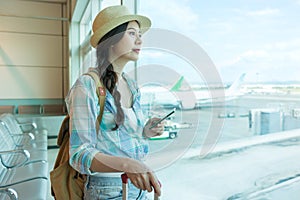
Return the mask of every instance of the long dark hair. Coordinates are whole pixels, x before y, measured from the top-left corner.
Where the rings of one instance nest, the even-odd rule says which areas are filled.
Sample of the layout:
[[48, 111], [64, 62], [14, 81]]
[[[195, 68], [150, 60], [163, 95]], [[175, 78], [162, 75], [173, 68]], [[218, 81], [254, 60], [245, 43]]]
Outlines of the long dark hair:
[[118, 80], [118, 77], [116, 73], [113, 68], [113, 66], [108, 59], [109, 53], [109, 49], [114, 45], [120, 41], [123, 36], [125, 31], [126, 31], [128, 24], [128, 22], [126, 22], [113, 29], [102, 37], [98, 44], [96, 49], [97, 59], [97, 66], [96, 70], [98, 71], [100, 79], [108, 91], [112, 94], [117, 111], [115, 118], [116, 126], [113, 130], [115, 130], [121, 125], [124, 123], [124, 113], [121, 107], [121, 103], [120, 101], [121, 95], [119, 91], [117, 89], [116, 84]]

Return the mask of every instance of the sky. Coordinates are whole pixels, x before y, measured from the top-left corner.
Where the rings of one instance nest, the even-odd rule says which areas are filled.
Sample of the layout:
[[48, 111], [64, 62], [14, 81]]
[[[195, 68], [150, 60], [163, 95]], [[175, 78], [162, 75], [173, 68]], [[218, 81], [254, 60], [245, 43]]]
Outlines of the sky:
[[[213, 0], [209, 1], [199, 0], [150, 0], [152, 1], [140, 0], [139, 13], [148, 16], [152, 21], [152, 28], [157, 28], [171, 30], [184, 36], [198, 44], [207, 54], [214, 64], [220, 76], [224, 82], [233, 82], [242, 72], [247, 72], [246, 81], [251, 82], [279, 82], [300, 81], [300, 0]], [[179, 56], [153, 49], [143, 52], [141, 62], [143, 64], [150, 62], [160, 63], [171, 65], [180, 74], [182, 74], [193, 82], [198, 79], [187, 60], [184, 60]]]

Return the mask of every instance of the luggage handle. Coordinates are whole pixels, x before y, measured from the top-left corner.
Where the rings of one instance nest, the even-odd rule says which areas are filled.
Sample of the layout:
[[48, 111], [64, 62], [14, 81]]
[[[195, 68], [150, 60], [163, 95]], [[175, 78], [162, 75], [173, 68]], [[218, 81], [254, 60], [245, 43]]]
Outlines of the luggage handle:
[[[121, 175], [122, 183], [122, 200], [127, 200], [128, 198], [128, 177], [126, 173], [124, 173]], [[154, 190], [154, 200], [160, 200], [160, 199], [156, 192]], [[161, 187], [161, 183], [159, 181], [159, 183]]]

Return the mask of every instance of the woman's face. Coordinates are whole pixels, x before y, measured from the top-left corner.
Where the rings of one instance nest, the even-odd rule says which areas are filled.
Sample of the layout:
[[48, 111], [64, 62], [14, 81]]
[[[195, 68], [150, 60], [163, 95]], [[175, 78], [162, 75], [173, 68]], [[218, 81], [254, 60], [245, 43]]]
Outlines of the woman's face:
[[126, 30], [123, 36], [120, 41], [111, 47], [110, 53], [110, 57], [114, 60], [118, 60], [120, 59], [124, 61], [135, 61], [138, 59], [141, 47], [142, 42], [141, 38], [141, 34], [140, 30], [139, 25], [136, 21], [132, 21], [130, 22], [129, 22]]

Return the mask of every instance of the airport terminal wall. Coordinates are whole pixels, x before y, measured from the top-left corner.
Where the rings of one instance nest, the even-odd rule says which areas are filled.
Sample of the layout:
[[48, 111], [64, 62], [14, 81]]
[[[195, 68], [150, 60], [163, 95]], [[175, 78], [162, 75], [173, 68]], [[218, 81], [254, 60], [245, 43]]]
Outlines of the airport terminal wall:
[[11, 0], [9, 1], [1, 0], [1, 12], [0, 19], [1, 23], [0, 32], [1, 47], [0, 54], [0, 72], [1, 76], [0, 83], [0, 89], [1, 93], [0, 102], [0, 106], [14, 106], [12, 113], [18, 114], [18, 107], [20, 106], [54, 104], [63, 104], [63, 100], [69, 88], [68, 62], [68, 29], [69, 23], [67, 18], [68, 14], [67, 1], [58, 3], [54, 1], [21, 1]]

